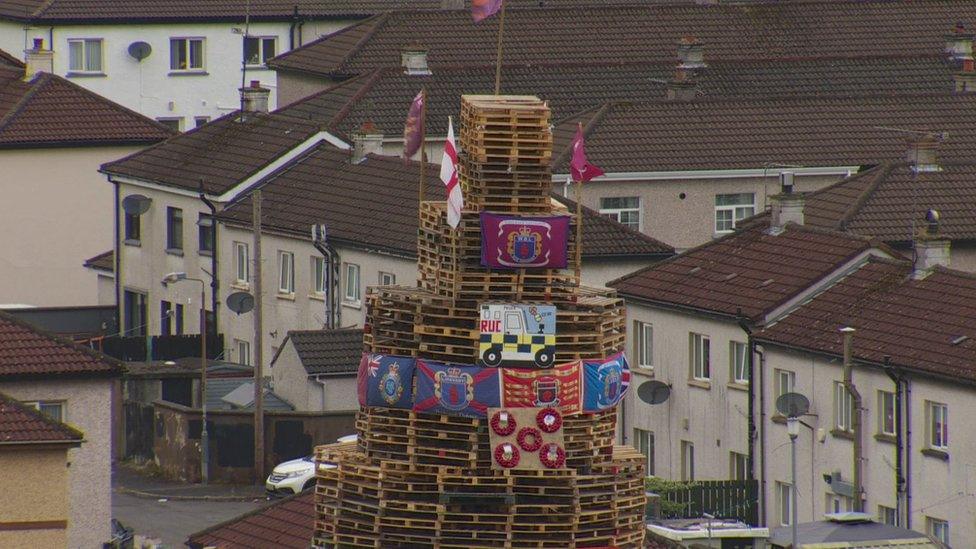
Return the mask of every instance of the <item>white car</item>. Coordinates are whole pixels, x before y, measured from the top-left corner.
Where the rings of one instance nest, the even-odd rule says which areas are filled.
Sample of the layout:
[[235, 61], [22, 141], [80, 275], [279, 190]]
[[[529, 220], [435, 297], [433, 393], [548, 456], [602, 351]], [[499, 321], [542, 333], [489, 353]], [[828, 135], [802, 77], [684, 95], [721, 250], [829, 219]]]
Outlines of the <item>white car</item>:
[[[272, 497], [296, 494], [315, 486], [315, 466], [314, 455], [300, 458], [287, 461], [276, 466], [266, 480], [266, 493]], [[354, 442], [357, 435], [349, 435], [337, 439], [341, 443]], [[323, 469], [336, 468], [334, 463], [322, 463], [318, 466]]]

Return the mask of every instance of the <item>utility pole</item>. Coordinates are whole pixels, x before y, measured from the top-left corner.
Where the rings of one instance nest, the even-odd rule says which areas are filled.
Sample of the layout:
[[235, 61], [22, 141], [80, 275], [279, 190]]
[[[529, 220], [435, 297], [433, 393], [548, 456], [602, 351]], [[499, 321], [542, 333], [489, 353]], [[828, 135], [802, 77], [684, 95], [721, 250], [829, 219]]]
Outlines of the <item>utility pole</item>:
[[254, 463], [255, 484], [264, 480], [264, 424], [263, 401], [263, 334], [262, 311], [263, 300], [262, 285], [262, 261], [261, 242], [262, 220], [261, 208], [262, 194], [261, 188], [252, 193], [253, 212], [254, 278], [254, 336], [255, 340], [254, 377]]
[[844, 379], [843, 383], [846, 390], [852, 397], [852, 403], [853, 459], [854, 511], [863, 512], [862, 464], [863, 452], [861, 412], [862, 406], [861, 396], [852, 380], [853, 356], [853, 335], [856, 329], [849, 327], [841, 328], [843, 336], [843, 346], [844, 358], [843, 371]]

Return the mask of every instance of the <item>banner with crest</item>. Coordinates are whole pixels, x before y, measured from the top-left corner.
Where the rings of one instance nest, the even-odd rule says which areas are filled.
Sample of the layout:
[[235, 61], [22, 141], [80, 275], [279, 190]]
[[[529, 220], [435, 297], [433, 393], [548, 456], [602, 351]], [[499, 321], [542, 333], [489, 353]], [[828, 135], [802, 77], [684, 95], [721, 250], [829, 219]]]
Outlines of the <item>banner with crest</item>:
[[500, 407], [500, 389], [498, 369], [447, 364], [421, 359], [417, 361], [416, 390], [413, 409], [419, 412], [426, 412], [477, 417], [485, 417], [488, 407]]
[[621, 401], [629, 386], [631, 373], [624, 353], [619, 352], [603, 360], [590, 360], [584, 361], [584, 370], [583, 409], [587, 412], [599, 412], [614, 407]]
[[580, 360], [555, 366], [549, 369], [523, 369], [501, 368], [503, 405], [510, 408], [527, 407], [556, 407], [564, 414], [571, 414], [580, 412], [582, 408], [582, 365]]
[[411, 409], [413, 403], [413, 382], [416, 359], [409, 357], [396, 356], [367, 353], [362, 356], [357, 379], [358, 383], [359, 403], [364, 406], [370, 406]]
[[481, 212], [482, 255], [481, 264], [486, 267], [502, 269], [538, 268], [562, 269], [567, 267], [569, 216], [521, 217]]

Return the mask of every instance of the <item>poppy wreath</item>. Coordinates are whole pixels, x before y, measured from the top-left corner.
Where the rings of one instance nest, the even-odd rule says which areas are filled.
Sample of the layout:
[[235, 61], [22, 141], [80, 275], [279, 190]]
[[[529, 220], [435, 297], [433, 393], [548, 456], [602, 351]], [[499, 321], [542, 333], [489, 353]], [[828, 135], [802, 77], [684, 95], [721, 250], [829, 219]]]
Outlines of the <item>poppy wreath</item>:
[[546, 433], [553, 433], [558, 431], [562, 425], [562, 418], [559, 412], [553, 408], [546, 408], [538, 411], [536, 418], [536, 423], [541, 430]]
[[507, 414], [508, 418], [503, 424], [501, 417], [502, 412], [497, 410], [490, 419], [490, 424], [493, 431], [498, 435], [503, 436], [507, 436], [513, 433], [517, 426], [515, 419], [511, 414]]
[[[519, 463], [520, 455], [518, 448], [508, 443], [502, 443], [496, 447], [493, 454], [496, 462], [501, 466], [505, 468], [510, 468], [514, 467]], [[512, 451], [506, 454], [505, 448], [507, 445], [510, 449]]]
[[525, 427], [520, 429], [517, 436], [517, 442], [520, 448], [527, 452], [535, 452], [541, 447], [543, 442], [541, 432], [537, 429], [533, 427]]
[[539, 453], [539, 460], [546, 468], [555, 469], [563, 467], [566, 455], [564, 450], [557, 443], [548, 443], [542, 447]]

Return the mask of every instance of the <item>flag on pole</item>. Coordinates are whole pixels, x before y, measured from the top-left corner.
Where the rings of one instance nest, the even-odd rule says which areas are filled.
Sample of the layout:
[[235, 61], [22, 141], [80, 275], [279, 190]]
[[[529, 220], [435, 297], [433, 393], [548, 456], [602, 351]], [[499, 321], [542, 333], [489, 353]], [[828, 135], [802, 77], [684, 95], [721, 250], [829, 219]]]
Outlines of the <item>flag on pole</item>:
[[598, 176], [604, 175], [604, 171], [597, 167], [589, 163], [586, 156], [582, 124], [579, 124], [577, 132], [572, 143], [571, 173], [573, 180], [581, 183], [586, 182]]
[[457, 228], [460, 221], [461, 211], [463, 207], [463, 198], [458, 179], [457, 160], [457, 153], [452, 120], [449, 116], [449, 127], [441, 165], [440, 177], [446, 186], [447, 194], [447, 216], [448, 224], [453, 228]]
[[472, 0], [472, 15], [475, 22], [479, 22], [497, 13], [502, 6], [503, 0]]
[[413, 157], [421, 147], [423, 140], [424, 129], [423, 110], [425, 98], [423, 90], [417, 94], [412, 102], [407, 117], [404, 130], [404, 158], [409, 159]]

